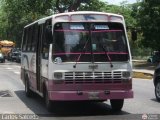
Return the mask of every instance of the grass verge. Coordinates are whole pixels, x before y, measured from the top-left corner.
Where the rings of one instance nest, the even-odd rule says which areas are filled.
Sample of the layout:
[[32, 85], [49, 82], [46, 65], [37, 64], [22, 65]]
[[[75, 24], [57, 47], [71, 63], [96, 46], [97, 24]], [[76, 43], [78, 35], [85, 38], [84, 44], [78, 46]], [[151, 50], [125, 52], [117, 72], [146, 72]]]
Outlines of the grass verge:
[[133, 78], [137, 78], [146, 79], [152, 80], [153, 76], [152, 74], [140, 72], [135, 72], [134, 70], [133, 74]]

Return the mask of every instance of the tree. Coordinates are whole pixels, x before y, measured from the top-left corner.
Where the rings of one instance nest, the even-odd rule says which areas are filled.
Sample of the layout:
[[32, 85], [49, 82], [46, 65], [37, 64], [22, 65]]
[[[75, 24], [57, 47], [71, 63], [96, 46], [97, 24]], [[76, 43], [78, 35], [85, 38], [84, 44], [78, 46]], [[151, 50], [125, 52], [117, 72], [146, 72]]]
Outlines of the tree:
[[100, 8], [104, 7], [104, 4], [98, 0], [42, 0], [44, 1], [38, 0], [0, 0], [0, 39], [6, 39], [13, 40], [19, 47], [21, 43], [21, 41], [23, 29], [24, 26], [32, 22], [45, 16], [47, 16], [53, 14], [55, 10], [56, 11], [59, 10], [59, 12], [63, 12], [66, 10], [70, 11], [75, 10], [89, 10], [100, 11]]
[[82, 1], [83, 0], [57, 0], [56, 3], [56, 8], [60, 14], [61, 13], [62, 13], [66, 11], [70, 12], [73, 11], [77, 11], [77, 10], [80, 5]]
[[79, 9], [81, 11], [103, 11], [104, 8], [107, 7], [107, 3], [103, 2], [102, 2], [99, 0], [87, 0], [89, 1], [85, 0], [88, 1], [82, 4], [81, 5]]
[[129, 15], [131, 15], [131, 8], [129, 4], [128, 6], [125, 2], [121, 4], [121, 6], [108, 5], [107, 2], [103, 2], [99, 0], [42, 0], [0, 0], [0, 39], [7, 39], [14, 40], [19, 47], [20, 45], [22, 36], [23, 28], [26, 25], [32, 22], [45, 16], [47, 16], [53, 14], [57, 11], [61, 12], [74, 10], [75, 11], [98, 11], [111, 12], [120, 14], [124, 15], [124, 16], [126, 20], [127, 26], [134, 26], [135, 24], [135, 19]]
[[107, 5], [103, 10], [103, 11], [108, 12], [109, 12], [122, 15], [124, 16], [126, 22], [126, 26], [133, 27], [136, 25], [136, 20], [132, 15], [132, 5], [127, 3], [127, 1], [123, 1], [120, 5], [121, 6], [115, 5]]
[[56, 8], [60, 14], [61, 13], [62, 13], [66, 11], [70, 12], [73, 11], [79, 11], [77, 10], [84, 11], [82, 10], [88, 11], [86, 10], [91, 11], [102, 11], [102, 9], [105, 5], [104, 2], [102, 2], [98, 0], [57, 0], [56, 3]]
[[140, 8], [139, 7], [139, 12], [138, 19], [139, 23], [138, 23], [141, 28], [141, 29], [143, 33], [143, 38], [145, 39], [142, 39], [142, 44], [143, 46], [151, 48], [155, 50], [160, 50], [160, 4], [155, 4], [157, 3], [150, 1], [152, 0], [149, 0], [145, 2], [142, 2]]
[[12, 40], [16, 42], [19, 47], [20, 45], [22, 36], [23, 28], [26, 25], [44, 16], [47, 16], [51, 14], [53, 9], [54, 9], [55, 1], [53, 0], [45, 0], [41, 1], [37, 0], [1, 0], [0, 13], [0, 31], [1, 39], [7, 39]]

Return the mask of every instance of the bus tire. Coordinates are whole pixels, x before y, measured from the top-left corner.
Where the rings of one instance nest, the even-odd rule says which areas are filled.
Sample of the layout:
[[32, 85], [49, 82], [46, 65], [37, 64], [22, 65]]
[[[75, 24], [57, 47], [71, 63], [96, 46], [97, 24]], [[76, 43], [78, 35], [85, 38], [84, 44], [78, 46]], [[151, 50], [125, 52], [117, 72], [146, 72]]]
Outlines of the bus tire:
[[25, 76], [25, 92], [27, 97], [32, 97], [33, 95], [33, 91], [30, 89], [29, 80], [27, 76]]
[[52, 112], [53, 102], [50, 100], [49, 99], [48, 91], [45, 89], [43, 95], [44, 93], [44, 98], [46, 107], [49, 112]]
[[115, 111], [121, 111], [122, 108], [124, 103], [124, 99], [111, 99], [110, 101], [112, 109]]

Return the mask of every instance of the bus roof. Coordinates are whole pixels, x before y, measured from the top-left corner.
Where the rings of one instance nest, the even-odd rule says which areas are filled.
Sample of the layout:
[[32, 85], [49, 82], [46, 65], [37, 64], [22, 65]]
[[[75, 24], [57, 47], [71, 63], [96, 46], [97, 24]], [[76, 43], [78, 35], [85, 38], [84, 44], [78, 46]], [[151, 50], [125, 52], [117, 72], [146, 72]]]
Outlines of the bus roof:
[[103, 14], [107, 15], [111, 16], [111, 15], [120, 17], [124, 17], [122, 15], [111, 13], [102, 12], [88, 11], [75, 11], [77, 12], [73, 12], [59, 13], [51, 16], [54, 17], [55, 17], [63, 15], [69, 15], [69, 16], [77, 14], [100, 14], [105, 15]]
[[62, 16], [68, 16], [69, 17], [73, 15], [83, 15], [87, 14], [98, 15], [102, 15], [111, 16], [118, 17], [122, 19], [123, 22], [124, 20], [124, 19], [122, 15], [111, 13], [101, 12], [87, 11], [75, 11], [77, 12], [72, 12], [60, 13], [56, 14], [46, 17], [45, 17], [34, 22], [25, 26], [24, 28], [28, 27], [36, 23], [40, 23], [39, 24], [43, 23], [47, 20], [51, 18], [54, 18]]

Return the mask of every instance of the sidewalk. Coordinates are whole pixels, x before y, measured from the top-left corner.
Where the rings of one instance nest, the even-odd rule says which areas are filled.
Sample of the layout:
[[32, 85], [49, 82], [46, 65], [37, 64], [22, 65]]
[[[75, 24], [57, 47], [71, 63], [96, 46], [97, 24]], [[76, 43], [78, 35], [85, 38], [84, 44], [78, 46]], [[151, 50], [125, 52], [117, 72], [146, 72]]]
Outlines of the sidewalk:
[[133, 69], [133, 72], [140, 72], [153, 75], [154, 74], [154, 70], [141, 69]]
[[138, 69], [133, 69], [133, 78], [137, 78], [149, 80], [153, 80], [153, 77], [154, 71], [152, 70]]
[[154, 71], [156, 67], [158, 64], [153, 64], [149, 63], [145, 60], [132, 60], [133, 64], [133, 71], [142, 72], [147, 73], [154, 74]]
[[140, 60], [133, 60], [133, 69], [134, 77], [142, 78], [143, 79], [144, 78], [149, 79], [153, 77], [154, 71], [157, 65], [158, 64], [153, 64], [146, 62], [148, 61]]

